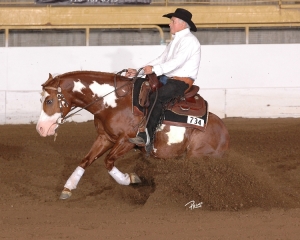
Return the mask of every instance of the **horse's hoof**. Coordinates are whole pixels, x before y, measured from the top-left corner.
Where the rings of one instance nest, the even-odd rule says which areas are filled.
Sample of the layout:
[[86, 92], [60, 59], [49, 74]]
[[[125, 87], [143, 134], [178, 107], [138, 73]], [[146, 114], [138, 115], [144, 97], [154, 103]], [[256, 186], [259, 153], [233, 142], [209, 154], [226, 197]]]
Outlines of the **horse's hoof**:
[[130, 175], [130, 183], [133, 184], [137, 184], [143, 182], [141, 180], [136, 173], [132, 173], [128, 174]]
[[62, 191], [61, 196], [60, 194], [60, 199], [64, 199], [62, 200], [70, 198], [72, 194], [70, 191]]

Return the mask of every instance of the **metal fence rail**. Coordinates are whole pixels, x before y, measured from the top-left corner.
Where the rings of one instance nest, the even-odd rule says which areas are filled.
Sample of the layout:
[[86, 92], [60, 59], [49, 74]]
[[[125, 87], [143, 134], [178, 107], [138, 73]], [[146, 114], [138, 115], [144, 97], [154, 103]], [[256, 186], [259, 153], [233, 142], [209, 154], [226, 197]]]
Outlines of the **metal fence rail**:
[[[102, 26], [96, 27], [71, 26], [68, 28], [64, 26], [54, 28], [29, 27], [24, 26], [10, 29], [0, 30], [0, 47], [29, 47], [52, 46], [102, 46], [141, 45], [156, 45], [169, 43], [169, 32], [167, 28], [161, 29], [157, 26], [141, 28], [137, 29], [136, 26], [124, 26], [124, 28], [116, 27], [115, 28]], [[300, 43], [300, 24], [291, 27], [286, 25], [276, 26], [265, 26], [225, 27], [219, 28], [203, 27], [199, 27], [197, 32], [193, 34], [198, 38], [202, 45], [219, 45], [242, 44], [287, 44]]]
[[156, 25], [123, 25], [121, 26], [42, 26], [10, 26], [3, 29], [0, 28], [0, 47], [37, 46], [77, 46], [110, 45], [155, 45], [164, 44], [165, 41], [164, 32], [162, 28]]

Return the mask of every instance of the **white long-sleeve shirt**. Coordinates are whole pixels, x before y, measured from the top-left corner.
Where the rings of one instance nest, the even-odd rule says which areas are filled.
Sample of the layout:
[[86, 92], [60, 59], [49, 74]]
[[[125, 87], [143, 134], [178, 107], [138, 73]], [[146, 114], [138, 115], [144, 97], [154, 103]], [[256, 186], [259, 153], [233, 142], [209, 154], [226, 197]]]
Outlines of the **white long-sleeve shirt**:
[[175, 77], [173, 76], [184, 77], [191, 77], [194, 81], [197, 77], [200, 64], [201, 56], [201, 47], [199, 42], [197, 38], [191, 33], [189, 28], [185, 29], [174, 34], [173, 39], [166, 48], [164, 52], [157, 58], [147, 64], [153, 66], [153, 71], [158, 76], [163, 74], [169, 77]]

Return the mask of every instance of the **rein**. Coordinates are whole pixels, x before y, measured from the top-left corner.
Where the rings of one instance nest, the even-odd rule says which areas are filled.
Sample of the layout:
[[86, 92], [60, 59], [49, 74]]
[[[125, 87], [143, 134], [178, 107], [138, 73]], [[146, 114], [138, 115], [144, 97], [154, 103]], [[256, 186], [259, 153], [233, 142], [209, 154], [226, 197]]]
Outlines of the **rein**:
[[136, 80], [138, 75], [142, 69], [141, 67], [137, 72], [133, 79], [128, 83], [121, 85], [123, 86], [117, 87], [117, 81], [116, 77], [117, 75], [121, 75], [123, 72], [127, 72], [127, 69], [124, 69], [116, 74], [114, 78], [114, 87], [115, 89], [113, 91], [109, 92], [103, 96], [97, 99], [76, 111], [72, 113], [71, 113], [76, 107], [71, 108], [70, 112], [64, 117], [63, 118], [63, 113], [62, 108], [68, 106], [68, 104], [63, 95], [61, 91], [61, 89], [59, 85], [57, 88], [53, 87], [44, 87], [44, 89], [48, 89], [57, 91], [57, 98], [58, 98], [61, 115], [61, 117], [56, 120], [57, 125], [61, 125], [66, 122], [67, 119], [73, 116], [79, 112], [85, 109], [94, 104], [108, 95], [114, 92], [115, 92], [118, 97], [122, 97], [126, 96], [127, 92], [123, 95], [122, 96], [117, 93], [117, 89], [118, 90], [130, 84], [134, 84], [134, 83]]

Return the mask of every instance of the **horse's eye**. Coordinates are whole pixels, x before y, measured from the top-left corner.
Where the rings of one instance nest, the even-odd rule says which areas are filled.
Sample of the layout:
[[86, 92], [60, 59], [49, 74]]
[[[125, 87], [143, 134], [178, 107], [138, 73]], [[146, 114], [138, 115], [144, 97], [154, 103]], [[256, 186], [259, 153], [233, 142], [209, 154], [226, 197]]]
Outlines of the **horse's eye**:
[[47, 100], [46, 99], [46, 104], [48, 104], [49, 105], [53, 103], [53, 100], [51, 99]]

